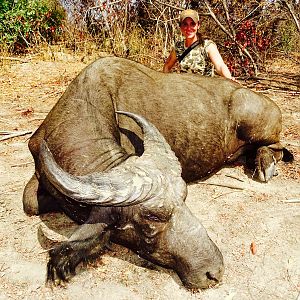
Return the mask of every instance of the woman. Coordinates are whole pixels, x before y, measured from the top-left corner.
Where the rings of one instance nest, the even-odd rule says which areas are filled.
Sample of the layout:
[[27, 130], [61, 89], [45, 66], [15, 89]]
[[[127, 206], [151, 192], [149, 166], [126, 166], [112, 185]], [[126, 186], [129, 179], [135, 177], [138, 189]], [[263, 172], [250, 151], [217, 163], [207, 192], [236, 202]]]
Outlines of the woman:
[[180, 16], [180, 29], [185, 39], [184, 41], [178, 42], [172, 50], [163, 67], [163, 72], [170, 72], [175, 63], [179, 60], [181, 72], [188, 72], [199, 73], [203, 75], [212, 76], [213, 74], [213, 68], [221, 76], [229, 79], [234, 80], [228, 68], [224, 62], [214, 42], [210, 40], [204, 39], [197, 33], [200, 26], [198, 13], [193, 10], [189, 9], [182, 12]]

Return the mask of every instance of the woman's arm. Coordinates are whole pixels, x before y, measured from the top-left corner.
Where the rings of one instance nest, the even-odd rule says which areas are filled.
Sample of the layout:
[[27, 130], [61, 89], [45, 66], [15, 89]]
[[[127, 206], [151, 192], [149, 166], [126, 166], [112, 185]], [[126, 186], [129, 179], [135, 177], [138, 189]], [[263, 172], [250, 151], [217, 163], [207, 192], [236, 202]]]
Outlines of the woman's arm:
[[213, 43], [212, 43], [207, 46], [206, 50], [210, 59], [214, 66], [216, 70], [216, 71], [219, 75], [232, 80], [236, 80], [231, 76], [231, 74], [227, 66], [224, 62], [222, 57], [218, 50], [216, 45]]
[[177, 61], [177, 58], [175, 50], [173, 49], [170, 54], [168, 58], [166, 60], [163, 67], [163, 72], [165, 73], [169, 73]]

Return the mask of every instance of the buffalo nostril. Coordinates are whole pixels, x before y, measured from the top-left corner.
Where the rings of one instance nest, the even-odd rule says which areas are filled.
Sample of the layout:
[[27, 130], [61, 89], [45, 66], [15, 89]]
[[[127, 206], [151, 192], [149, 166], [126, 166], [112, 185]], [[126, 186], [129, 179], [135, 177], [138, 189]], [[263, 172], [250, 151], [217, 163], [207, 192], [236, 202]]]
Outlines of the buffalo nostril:
[[219, 280], [215, 278], [215, 275], [209, 272], [206, 272], [206, 275], [208, 279], [216, 282], [217, 284], [219, 281]]

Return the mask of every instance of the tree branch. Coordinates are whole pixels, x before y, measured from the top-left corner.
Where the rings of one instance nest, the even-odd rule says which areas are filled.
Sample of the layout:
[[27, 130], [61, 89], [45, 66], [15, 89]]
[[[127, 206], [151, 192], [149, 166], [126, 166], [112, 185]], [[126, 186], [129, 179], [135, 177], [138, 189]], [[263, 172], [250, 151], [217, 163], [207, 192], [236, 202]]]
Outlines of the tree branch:
[[227, 23], [230, 29], [233, 36], [235, 36], [235, 31], [233, 26], [232, 25], [232, 21], [231, 23], [229, 13], [227, 5], [226, 0], [222, 0], [222, 2], [225, 12]]

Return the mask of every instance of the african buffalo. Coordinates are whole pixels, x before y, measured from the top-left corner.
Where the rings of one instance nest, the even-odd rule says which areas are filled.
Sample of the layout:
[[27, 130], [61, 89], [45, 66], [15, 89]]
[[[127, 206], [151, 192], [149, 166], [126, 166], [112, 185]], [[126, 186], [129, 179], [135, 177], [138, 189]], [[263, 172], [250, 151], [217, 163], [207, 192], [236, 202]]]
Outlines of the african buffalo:
[[[48, 266], [48, 279], [53, 281], [57, 278], [64, 281], [81, 261], [104, 247], [108, 240], [127, 246], [152, 262], [174, 269], [187, 287], [205, 288], [220, 281], [223, 273], [223, 261], [221, 253], [203, 228], [184, 203], [186, 195], [186, 186], [180, 175], [189, 182], [203, 177], [250, 149], [256, 153], [255, 161], [258, 177], [263, 181], [268, 181], [274, 174], [275, 164], [283, 155], [284, 149], [279, 142], [279, 134], [281, 130], [281, 114], [279, 109], [269, 98], [257, 94], [233, 82], [220, 78], [211, 78], [185, 74], [166, 74], [152, 70], [133, 61], [114, 57], [106, 57], [98, 60], [83, 70], [71, 84], [29, 141], [29, 147], [35, 161], [36, 171], [24, 190], [23, 202], [25, 213], [36, 214], [61, 209], [76, 222], [85, 223], [76, 230], [69, 240], [51, 250]], [[133, 113], [125, 113], [137, 122], [115, 114], [119, 110]], [[145, 133], [142, 137], [140, 126]], [[170, 150], [168, 143], [176, 155]]]

